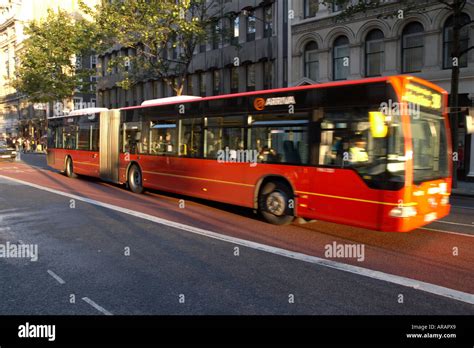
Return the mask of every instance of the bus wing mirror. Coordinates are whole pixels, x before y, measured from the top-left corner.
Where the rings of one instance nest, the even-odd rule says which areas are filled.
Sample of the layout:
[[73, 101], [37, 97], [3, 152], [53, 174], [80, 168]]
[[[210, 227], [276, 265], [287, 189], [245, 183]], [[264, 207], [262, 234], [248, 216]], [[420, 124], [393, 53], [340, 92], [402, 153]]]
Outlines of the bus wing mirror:
[[474, 134], [474, 107], [470, 107], [469, 109], [469, 113], [470, 114], [466, 115], [465, 125], [466, 123], [466, 130], [468, 134]]
[[388, 132], [388, 128], [385, 121], [386, 117], [382, 112], [378, 111], [373, 111], [375, 112], [369, 112], [369, 116], [371, 133], [372, 137], [377, 138], [384, 138], [386, 137]]

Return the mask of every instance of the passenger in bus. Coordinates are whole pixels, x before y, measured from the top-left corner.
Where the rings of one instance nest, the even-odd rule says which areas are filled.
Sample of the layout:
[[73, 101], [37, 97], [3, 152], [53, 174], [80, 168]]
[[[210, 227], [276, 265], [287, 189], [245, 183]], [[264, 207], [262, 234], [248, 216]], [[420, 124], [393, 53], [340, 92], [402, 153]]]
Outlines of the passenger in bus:
[[367, 142], [365, 141], [363, 137], [359, 136], [354, 140], [354, 144], [350, 149], [350, 162], [355, 163], [361, 163], [368, 162], [369, 160], [367, 151], [366, 146], [367, 148]]
[[258, 162], [280, 162], [279, 160], [279, 156], [276, 151], [272, 148], [267, 147], [269, 146], [264, 146], [261, 150], [258, 156]]

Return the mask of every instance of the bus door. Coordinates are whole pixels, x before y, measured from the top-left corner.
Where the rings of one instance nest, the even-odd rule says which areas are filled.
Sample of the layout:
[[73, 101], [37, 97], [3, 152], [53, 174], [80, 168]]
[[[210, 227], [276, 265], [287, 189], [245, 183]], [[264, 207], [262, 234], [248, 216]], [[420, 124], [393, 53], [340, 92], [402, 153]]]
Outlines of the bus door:
[[119, 171], [119, 138], [120, 112], [117, 110], [106, 111], [101, 113], [100, 124], [100, 178], [106, 181], [118, 182], [119, 178], [118, 169]]

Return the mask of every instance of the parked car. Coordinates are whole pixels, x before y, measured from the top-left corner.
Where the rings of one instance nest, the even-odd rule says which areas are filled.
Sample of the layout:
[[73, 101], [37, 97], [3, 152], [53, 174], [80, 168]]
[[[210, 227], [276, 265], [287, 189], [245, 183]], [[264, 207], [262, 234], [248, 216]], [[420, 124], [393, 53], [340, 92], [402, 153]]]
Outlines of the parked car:
[[13, 160], [16, 158], [17, 154], [16, 149], [7, 145], [8, 144], [4, 141], [0, 141], [0, 160]]

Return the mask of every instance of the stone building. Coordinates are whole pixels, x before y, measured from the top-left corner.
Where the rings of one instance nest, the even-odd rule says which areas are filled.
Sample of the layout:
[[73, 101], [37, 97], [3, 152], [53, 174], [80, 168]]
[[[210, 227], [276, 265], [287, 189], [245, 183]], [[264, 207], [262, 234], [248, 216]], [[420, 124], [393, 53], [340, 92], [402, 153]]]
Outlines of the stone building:
[[[46, 125], [46, 116], [47, 108], [43, 105], [38, 104], [34, 105], [30, 103], [14, 89], [10, 85], [15, 73], [18, 62], [16, 55], [22, 48], [22, 43], [25, 38], [24, 29], [28, 22], [44, 18], [47, 14], [48, 9], [61, 9], [71, 12], [79, 11], [79, 0], [0, 0], [0, 138], [21, 136], [39, 139], [44, 133]], [[77, 94], [74, 99], [74, 103], [83, 102], [95, 102], [96, 91], [94, 87], [89, 94]], [[94, 68], [96, 63], [95, 57], [85, 57], [79, 61], [88, 68]], [[85, 2], [90, 6], [94, 5], [98, 0], [86, 0]]]
[[[365, 14], [361, 13], [341, 22], [335, 22], [334, 18], [343, 10], [340, 6], [324, 6], [317, 0], [292, 0], [295, 16], [291, 26], [292, 52], [290, 60], [292, 84], [321, 83], [330, 81], [400, 74], [410, 74], [424, 78], [450, 91], [452, 59], [450, 53], [452, 34], [452, 16], [439, 1], [420, 1], [420, 10], [404, 14], [402, 18], [383, 19], [379, 16], [397, 12], [400, 8], [397, 1], [386, 1], [384, 5]], [[460, 72], [459, 93], [460, 106], [466, 107], [474, 105], [474, 50], [459, 59]], [[466, 135], [463, 120], [460, 120], [459, 137], [460, 142], [457, 150], [460, 155], [460, 175], [474, 178], [474, 141], [472, 136]], [[473, 45], [474, 26], [466, 25], [461, 33], [461, 45], [464, 49]], [[474, 19], [474, 0], [468, 0], [463, 13], [463, 21], [466, 23]]]

